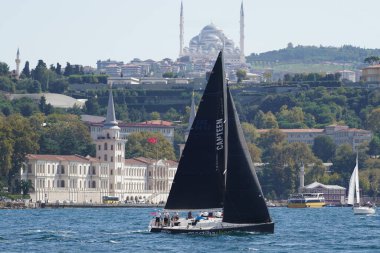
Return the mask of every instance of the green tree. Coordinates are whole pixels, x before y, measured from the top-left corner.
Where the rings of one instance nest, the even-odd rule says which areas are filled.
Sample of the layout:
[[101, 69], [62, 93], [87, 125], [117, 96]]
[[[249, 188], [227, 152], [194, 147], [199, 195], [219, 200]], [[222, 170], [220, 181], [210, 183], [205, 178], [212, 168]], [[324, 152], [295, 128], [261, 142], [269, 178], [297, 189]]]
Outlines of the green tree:
[[68, 62], [67, 61], [66, 65], [63, 75], [65, 76], [69, 76], [74, 74], [74, 70], [70, 63]]
[[37, 80], [41, 83], [46, 79], [45, 76], [45, 75], [47, 68], [46, 63], [42, 60], [38, 60], [38, 62], [36, 67], [33, 71], [32, 69], [31, 75], [33, 78], [33, 79]]
[[34, 80], [31, 85], [30, 84], [27, 88], [27, 92], [30, 93], [40, 93], [41, 91], [41, 84], [38, 80]]
[[12, 167], [12, 155], [14, 151], [14, 140], [10, 137], [12, 137], [12, 130], [9, 125], [10, 124], [6, 124], [7, 118], [7, 117], [0, 116], [0, 177], [4, 178], [8, 178], [8, 175]]
[[13, 153], [11, 157], [12, 161], [12, 167], [8, 175], [8, 184], [12, 187], [12, 191], [15, 191], [16, 188], [15, 181], [16, 176], [21, 168], [27, 154], [36, 153], [38, 149], [38, 140], [39, 136], [37, 132], [32, 128], [28, 119], [21, 116], [22, 115], [14, 114], [6, 118], [8, 126], [11, 130], [11, 137], [13, 140]]
[[237, 81], [239, 84], [242, 80], [246, 79], [247, 74], [246, 70], [242, 69], [240, 69], [236, 71], [236, 75], [238, 79]]
[[177, 76], [172, 72], [166, 72], [164, 73], [163, 73], [162, 77], [165, 78], [173, 78]]
[[275, 115], [270, 111], [266, 113], [262, 112], [264, 111], [259, 110], [254, 119], [254, 123], [257, 128], [260, 129], [271, 129], [278, 128], [278, 123]]
[[92, 115], [99, 115], [100, 106], [96, 97], [91, 97], [85, 102], [85, 106], [84, 110], [87, 114]]
[[83, 156], [90, 155], [95, 156], [95, 148], [91, 138], [90, 134], [86, 125], [82, 122], [80, 120], [78, 116], [69, 114], [67, 115], [52, 114], [47, 117], [46, 121], [46, 125], [43, 129], [43, 131], [39, 140], [40, 148], [40, 153], [45, 154], [56, 154], [69, 155], [78, 154]]
[[153, 112], [151, 112], [150, 115], [151, 120], [159, 120], [160, 118], [160, 113], [155, 111]]
[[[127, 141], [125, 149], [126, 149], [126, 158], [131, 158], [140, 156], [155, 159], [162, 159], [167, 158], [165, 159], [175, 160], [175, 156], [173, 148], [171, 144], [165, 138], [161, 133], [143, 132], [138, 132], [128, 135]], [[154, 138], [157, 140], [156, 143], [151, 143], [147, 140], [150, 138]]]
[[65, 79], [58, 79], [56, 80], [51, 81], [53, 82], [49, 82], [49, 86], [48, 88], [50, 92], [55, 93], [63, 94], [67, 89], [69, 85], [68, 81]]
[[378, 135], [375, 135], [372, 139], [369, 144], [369, 149], [368, 153], [371, 155], [380, 155], [380, 139]]
[[248, 150], [250, 154], [252, 161], [252, 162], [259, 163], [261, 162], [261, 156], [262, 152], [260, 148], [258, 148], [255, 144], [251, 143], [247, 143]]
[[367, 127], [371, 130], [376, 133], [380, 133], [380, 108], [375, 108], [377, 109], [373, 109], [369, 115], [368, 119], [367, 120]]
[[34, 189], [32, 182], [29, 180], [21, 180], [20, 185], [20, 187], [22, 191], [22, 193], [24, 196], [29, 194], [29, 191]]
[[180, 116], [177, 111], [173, 108], [171, 108], [161, 117], [165, 120], [174, 121], [179, 120]]
[[371, 65], [379, 62], [380, 60], [380, 58], [377, 56], [371, 56], [364, 59], [365, 64], [366, 63], [371, 64]]
[[0, 62], [0, 76], [4, 76], [8, 75], [9, 71], [9, 67], [6, 63], [2, 62]]
[[5, 76], [0, 76], [0, 90], [9, 92], [13, 93], [15, 90], [15, 85], [9, 77]]
[[250, 124], [246, 122], [244, 122], [241, 124], [244, 134], [245, 138], [247, 142], [254, 143], [258, 137], [258, 134], [254, 125]]
[[30, 78], [31, 76], [29, 64], [29, 61], [27, 61], [26, 60], [25, 65], [21, 73], [23, 75], [27, 78]]
[[315, 137], [312, 149], [315, 155], [323, 161], [328, 162], [326, 161], [331, 161], [332, 157], [335, 155], [336, 147], [335, 143], [334, 142], [331, 138], [331, 137], [324, 135], [323, 135]]

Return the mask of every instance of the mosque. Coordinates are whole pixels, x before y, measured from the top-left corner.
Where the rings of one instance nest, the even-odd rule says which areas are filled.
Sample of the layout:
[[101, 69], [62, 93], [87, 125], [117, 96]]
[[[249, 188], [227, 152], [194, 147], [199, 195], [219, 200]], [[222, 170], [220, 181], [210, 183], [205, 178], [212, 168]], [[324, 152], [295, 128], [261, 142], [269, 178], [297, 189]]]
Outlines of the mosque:
[[222, 30], [212, 23], [204, 27], [199, 34], [191, 39], [188, 47], [184, 47], [184, 24], [183, 5], [181, 2], [180, 19], [180, 48], [179, 57], [188, 56], [192, 62], [201, 61], [214, 61], [219, 51], [223, 48], [224, 50], [224, 59], [226, 64], [245, 64], [244, 47], [244, 12], [243, 3], [241, 3], [240, 14], [240, 48], [236, 47], [234, 42], [224, 34]]

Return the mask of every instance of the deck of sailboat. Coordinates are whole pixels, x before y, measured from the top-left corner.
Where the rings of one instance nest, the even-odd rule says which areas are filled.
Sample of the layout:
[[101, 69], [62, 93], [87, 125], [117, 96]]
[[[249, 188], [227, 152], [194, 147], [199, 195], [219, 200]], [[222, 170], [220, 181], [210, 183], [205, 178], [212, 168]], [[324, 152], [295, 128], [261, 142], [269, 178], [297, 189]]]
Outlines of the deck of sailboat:
[[194, 225], [194, 220], [180, 219], [177, 225], [173, 225], [163, 226], [162, 225], [156, 226], [154, 224], [154, 220], [152, 220], [150, 227], [150, 232], [178, 233], [197, 234], [216, 234], [234, 232], [249, 232], [270, 233], [274, 233], [274, 222], [261, 223], [241, 224], [223, 222], [222, 219], [215, 218], [210, 220], [202, 220], [198, 222]]

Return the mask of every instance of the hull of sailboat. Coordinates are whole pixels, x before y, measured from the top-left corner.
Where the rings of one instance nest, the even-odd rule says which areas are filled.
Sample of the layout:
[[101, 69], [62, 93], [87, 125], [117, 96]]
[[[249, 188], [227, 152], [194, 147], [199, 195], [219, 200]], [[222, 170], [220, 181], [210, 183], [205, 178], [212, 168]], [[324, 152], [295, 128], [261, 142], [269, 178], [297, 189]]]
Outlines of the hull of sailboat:
[[267, 233], [274, 233], [274, 223], [272, 222], [252, 224], [236, 224], [222, 222], [218, 224], [213, 226], [205, 226], [201, 227], [197, 226], [173, 226], [161, 227], [150, 226], [150, 232], [158, 232], [176, 234], [218, 234], [238, 232], [244, 232]]
[[374, 207], [360, 206], [358, 207], [353, 207], [354, 214], [359, 215], [375, 214], [376, 211]]

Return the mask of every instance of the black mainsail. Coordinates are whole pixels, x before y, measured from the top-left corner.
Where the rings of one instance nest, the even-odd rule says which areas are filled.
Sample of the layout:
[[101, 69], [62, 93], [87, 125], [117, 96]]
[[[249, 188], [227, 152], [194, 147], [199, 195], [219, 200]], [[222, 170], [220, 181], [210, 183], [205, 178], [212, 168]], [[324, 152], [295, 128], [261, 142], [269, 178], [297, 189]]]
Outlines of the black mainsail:
[[227, 94], [228, 122], [228, 140], [227, 167], [226, 186], [223, 221], [231, 223], [261, 223], [270, 222], [271, 220], [259, 182], [247, 147], [241, 126], [231, 94], [228, 88]]
[[218, 56], [217, 60], [211, 73], [200, 103], [184, 149], [182, 154], [165, 208], [166, 209], [184, 209], [188, 210], [195, 209], [223, 208], [225, 182], [224, 173], [226, 166], [226, 114], [225, 110], [227, 102], [226, 99], [226, 88], [222, 52], [220, 52]]

